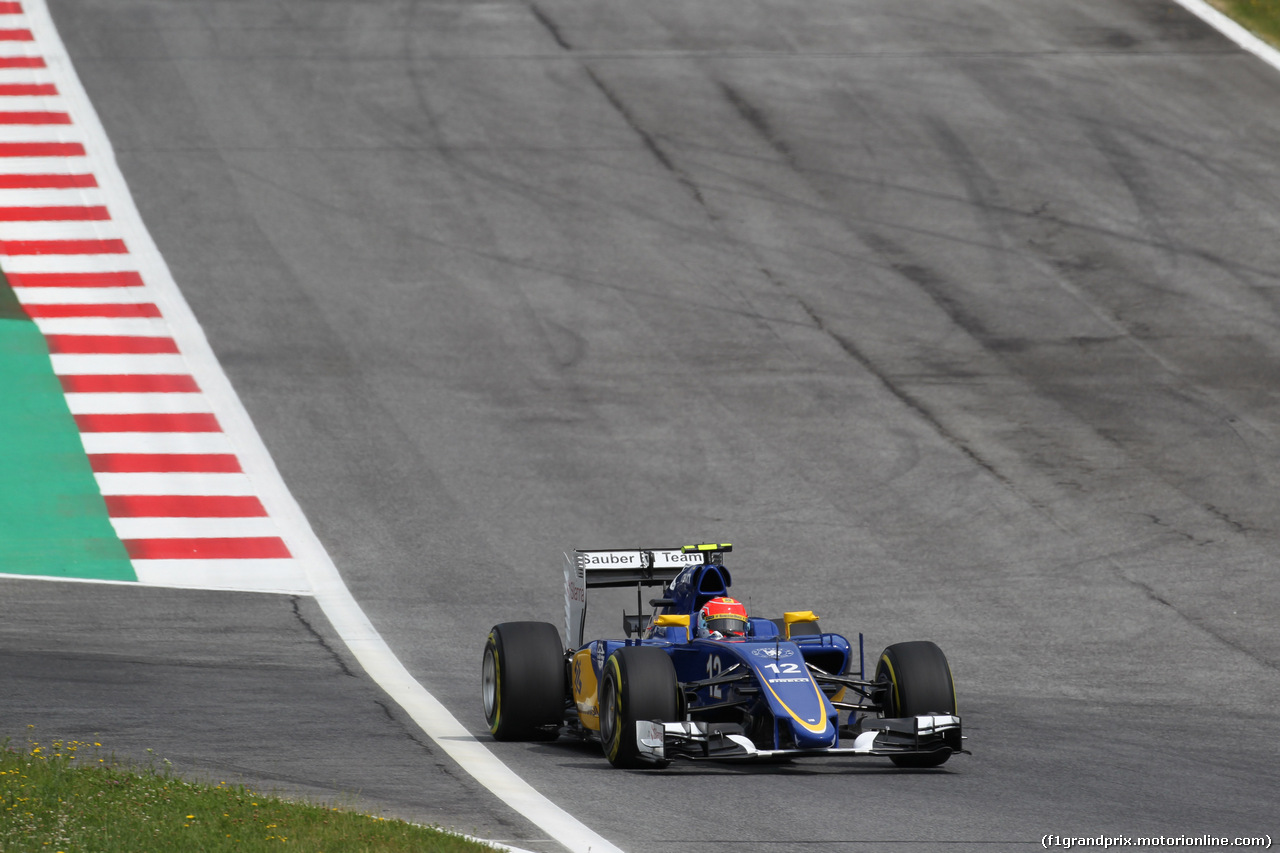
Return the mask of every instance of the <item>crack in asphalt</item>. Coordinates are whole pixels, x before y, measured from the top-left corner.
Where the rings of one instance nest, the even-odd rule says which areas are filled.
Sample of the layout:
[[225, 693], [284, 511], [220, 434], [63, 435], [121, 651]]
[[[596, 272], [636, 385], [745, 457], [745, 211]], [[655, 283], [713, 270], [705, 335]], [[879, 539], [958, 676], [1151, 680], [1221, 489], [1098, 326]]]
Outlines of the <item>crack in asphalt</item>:
[[331, 658], [338, 666], [343, 674], [350, 677], [360, 677], [346, 663], [337, 652], [301, 612], [300, 605], [300, 596], [290, 596], [292, 612], [297, 620], [314, 639], [317, 643]]

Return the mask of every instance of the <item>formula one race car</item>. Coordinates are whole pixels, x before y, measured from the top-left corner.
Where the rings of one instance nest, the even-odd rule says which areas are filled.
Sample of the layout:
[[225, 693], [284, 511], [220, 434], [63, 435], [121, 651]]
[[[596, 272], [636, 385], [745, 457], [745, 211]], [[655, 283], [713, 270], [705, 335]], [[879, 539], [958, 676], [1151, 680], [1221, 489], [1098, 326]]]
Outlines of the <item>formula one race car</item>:
[[[846, 637], [821, 631], [813, 611], [788, 612], [776, 620], [747, 616], [739, 603], [728, 597], [731, 578], [722, 561], [731, 544], [709, 544], [666, 549], [580, 550], [566, 556], [567, 651], [555, 626], [541, 622], [508, 622], [492, 627], [481, 659], [483, 704], [491, 734], [498, 740], [551, 740], [563, 735], [599, 740], [613, 767], [664, 767], [674, 759], [750, 760], [818, 756], [885, 756], [901, 767], [936, 767], [964, 749], [951, 672], [944, 654], [932, 641], [899, 642], [884, 649], [872, 680], [865, 677], [861, 634], [856, 655]], [[588, 589], [635, 586], [639, 608], [642, 589], [662, 586], [661, 595], [650, 600], [651, 614], [624, 614], [625, 639], [583, 640]]]

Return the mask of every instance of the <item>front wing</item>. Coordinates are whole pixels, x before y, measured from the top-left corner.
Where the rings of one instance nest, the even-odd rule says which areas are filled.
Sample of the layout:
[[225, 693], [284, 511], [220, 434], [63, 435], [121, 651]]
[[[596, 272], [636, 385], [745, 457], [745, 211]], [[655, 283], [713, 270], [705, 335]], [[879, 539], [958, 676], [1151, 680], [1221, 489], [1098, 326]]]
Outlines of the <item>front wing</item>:
[[858, 732], [852, 734], [852, 745], [813, 750], [787, 749], [761, 750], [735, 726], [727, 726], [694, 721], [676, 722], [637, 721], [636, 726], [636, 743], [639, 752], [659, 762], [679, 758], [694, 760], [763, 760], [781, 758], [833, 756], [885, 756], [934, 753], [939, 751], [968, 752], [960, 747], [962, 740], [960, 717], [952, 715], [921, 715], [916, 717], [860, 720]]

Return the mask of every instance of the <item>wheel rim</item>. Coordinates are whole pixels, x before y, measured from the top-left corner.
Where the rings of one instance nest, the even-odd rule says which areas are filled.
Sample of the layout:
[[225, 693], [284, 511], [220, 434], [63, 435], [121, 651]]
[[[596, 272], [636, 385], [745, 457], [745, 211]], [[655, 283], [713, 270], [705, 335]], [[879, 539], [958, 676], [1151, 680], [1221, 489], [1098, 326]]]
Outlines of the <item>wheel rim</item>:
[[883, 697], [880, 715], [885, 718], [896, 717], [898, 713], [896, 698], [896, 685], [886, 672], [879, 672], [877, 680]]
[[496, 666], [492, 650], [486, 650], [483, 660], [482, 669], [482, 694], [485, 714], [488, 720], [492, 720], [497, 706], [497, 679]]
[[600, 718], [602, 740], [607, 744], [611, 743], [614, 738], [614, 731], [616, 726], [615, 713], [616, 702], [612, 683], [607, 681], [603, 693]]

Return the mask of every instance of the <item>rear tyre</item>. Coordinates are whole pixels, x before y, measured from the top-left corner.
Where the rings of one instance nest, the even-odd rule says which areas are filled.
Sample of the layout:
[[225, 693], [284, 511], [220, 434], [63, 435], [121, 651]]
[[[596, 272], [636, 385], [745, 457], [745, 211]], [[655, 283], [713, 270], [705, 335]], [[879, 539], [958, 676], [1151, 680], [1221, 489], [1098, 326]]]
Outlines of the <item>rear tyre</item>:
[[[912, 641], [890, 645], [884, 650], [877, 665], [876, 680], [881, 683], [883, 717], [896, 718], [932, 714], [957, 714], [954, 684], [946, 657], [937, 645], [929, 641]], [[890, 756], [897, 766], [918, 768], [939, 766], [947, 761], [952, 753], [948, 749], [932, 753]]]
[[563, 717], [565, 698], [565, 651], [555, 625], [538, 622], [511, 622], [493, 626], [487, 640], [482, 658], [482, 697], [486, 720], [495, 739], [503, 741], [532, 740], [555, 740]]
[[604, 752], [611, 764], [616, 768], [665, 767], [670, 761], [656, 761], [641, 754], [636, 745], [636, 721], [672, 722], [679, 719], [679, 686], [673, 663], [667, 653], [657, 648], [632, 646], [619, 649], [606, 661], [599, 691], [601, 735]]

